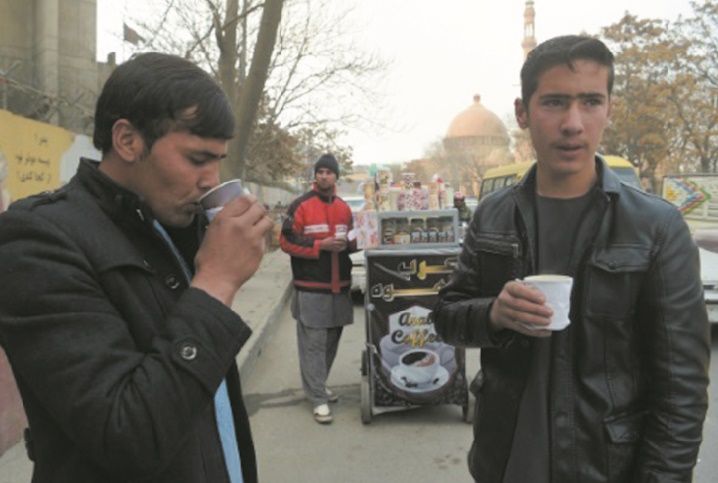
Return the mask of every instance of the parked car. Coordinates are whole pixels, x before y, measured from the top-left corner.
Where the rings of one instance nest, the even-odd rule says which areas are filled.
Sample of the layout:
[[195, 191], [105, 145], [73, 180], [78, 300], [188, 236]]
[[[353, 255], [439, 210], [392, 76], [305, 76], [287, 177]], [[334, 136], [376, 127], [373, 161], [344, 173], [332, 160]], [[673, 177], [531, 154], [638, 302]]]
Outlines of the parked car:
[[355, 293], [361, 292], [363, 295], [366, 290], [366, 275], [365, 256], [364, 251], [359, 251], [351, 254], [350, 257], [352, 261], [352, 273], [351, 271], [352, 280], [351, 291]]
[[[350, 255], [352, 262], [352, 282], [351, 291], [354, 293], [365, 293], [366, 281], [366, 273], [364, 251], [358, 251]], [[356, 196], [342, 196], [342, 199], [348, 204], [353, 214], [359, 211], [363, 208], [365, 201], [364, 197]]]
[[710, 323], [718, 323], [718, 227], [711, 228], [700, 228], [695, 230], [693, 236], [699, 248], [699, 252], [701, 268], [701, 277], [704, 289], [705, 302]]
[[348, 204], [353, 214], [354, 213], [361, 210], [364, 204], [365, 200], [363, 197], [355, 196], [348, 196], [346, 197], [342, 196], [341, 198]]

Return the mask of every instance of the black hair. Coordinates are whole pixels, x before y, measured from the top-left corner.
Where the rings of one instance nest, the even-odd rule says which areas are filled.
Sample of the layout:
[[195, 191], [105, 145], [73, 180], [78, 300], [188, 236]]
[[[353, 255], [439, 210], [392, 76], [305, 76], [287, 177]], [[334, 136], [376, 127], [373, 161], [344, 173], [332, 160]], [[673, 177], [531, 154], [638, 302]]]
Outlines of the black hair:
[[524, 107], [528, 110], [530, 98], [537, 91], [540, 76], [547, 70], [558, 65], [564, 65], [573, 70], [575, 60], [591, 60], [609, 69], [608, 88], [609, 96], [612, 91], [614, 80], [614, 56], [604, 43], [597, 39], [586, 36], [569, 35], [552, 38], [540, 44], [528, 54], [521, 70], [522, 100]]
[[149, 150], [157, 139], [171, 131], [186, 130], [195, 135], [208, 138], [229, 139], [233, 137], [235, 120], [229, 99], [221, 88], [209, 74], [188, 60], [172, 55], [160, 53], [143, 53], [135, 55], [112, 72], [105, 84], [96, 104], [93, 144], [105, 154], [112, 149], [112, 127], [120, 119], [128, 119], [141, 134]]

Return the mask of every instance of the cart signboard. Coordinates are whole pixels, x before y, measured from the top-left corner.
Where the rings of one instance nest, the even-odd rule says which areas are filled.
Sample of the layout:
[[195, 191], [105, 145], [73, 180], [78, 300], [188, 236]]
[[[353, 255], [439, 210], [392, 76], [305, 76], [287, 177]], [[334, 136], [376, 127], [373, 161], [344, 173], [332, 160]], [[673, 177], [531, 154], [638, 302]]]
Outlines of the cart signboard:
[[367, 312], [367, 343], [369, 347], [373, 406], [376, 413], [396, 407], [401, 407], [436, 404], [457, 404], [465, 407], [468, 398], [463, 351], [443, 342], [433, 326], [432, 309], [437, 300], [439, 291], [447, 282], [456, 265], [460, 249], [455, 247], [420, 248], [397, 251], [391, 250], [366, 250], [367, 282], [366, 304]]

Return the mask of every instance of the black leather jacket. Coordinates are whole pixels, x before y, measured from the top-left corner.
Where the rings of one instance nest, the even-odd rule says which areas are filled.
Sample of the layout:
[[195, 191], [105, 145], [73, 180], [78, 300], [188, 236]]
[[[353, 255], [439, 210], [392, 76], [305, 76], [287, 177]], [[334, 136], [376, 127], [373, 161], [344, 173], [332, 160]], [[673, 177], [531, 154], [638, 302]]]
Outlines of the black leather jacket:
[[[707, 405], [708, 366], [710, 353], [710, 330], [704, 305], [697, 250], [681, 215], [669, 202], [623, 185], [600, 157], [596, 158], [601, 188], [596, 190], [591, 209], [598, 210], [598, 226], [582, 228], [593, 230], [591, 246], [576, 248], [571, 313], [572, 324], [565, 330], [553, 334], [550, 368], [551, 483], [585, 483], [690, 482], [697, 457]], [[475, 384], [477, 403], [469, 465], [475, 479], [484, 483], [501, 483], [506, 468], [521, 396], [527, 379], [533, 339], [509, 330], [489, 334], [489, 307], [506, 282], [535, 273], [535, 166], [520, 183], [491, 195], [481, 202], [469, 227], [457, 269], [441, 294], [434, 311], [436, 329], [445, 341], [461, 347], [481, 347], [481, 373]]]

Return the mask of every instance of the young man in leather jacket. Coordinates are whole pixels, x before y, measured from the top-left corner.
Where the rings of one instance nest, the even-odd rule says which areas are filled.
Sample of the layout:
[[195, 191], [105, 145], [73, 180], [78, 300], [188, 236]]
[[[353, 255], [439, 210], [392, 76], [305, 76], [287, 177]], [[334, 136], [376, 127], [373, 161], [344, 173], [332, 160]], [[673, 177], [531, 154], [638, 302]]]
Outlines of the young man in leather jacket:
[[[538, 162], [518, 184], [489, 195], [479, 206], [468, 229], [457, 269], [442, 293], [433, 313], [437, 330], [446, 342], [465, 347], [481, 347], [482, 370], [472, 385], [477, 401], [469, 466], [472, 476], [483, 483], [661, 483], [690, 481], [699, 450], [706, 411], [710, 331], [704, 306], [697, 251], [680, 213], [667, 202], [621, 183], [596, 152], [610, 115], [614, 57], [602, 42], [585, 36], [564, 36], [545, 41], [530, 53], [521, 71], [522, 97], [514, 105], [519, 126], [529, 131]], [[541, 273], [573, 276], [569, 327], [560, 331], [546, 330], [552, 313], [541, 292], [520, 281], [526, 276]]]
[[253, 483], [257, 481], [255, 454], [235, 358], [252, 331], [231, 306], [236, 293], [259, 267], [272, 221], [256, 198], [248, 194], [230, 201], [209, 224], [197, 200], [219, 183], [219, 161], [225, 159], [235, 120], [227, 96], [207, 73], [183, 58], [157, 53], [139, 54], [113, 70], [96, 104], [94, 145], [103, 152], [101, 162], [83, 159], [74, 178], [63, 188], [17, 201], [0, 218], [0, 341], [10, 361], [29, 422], [28, 452], [34, 463], [33, 482], [82, 482]]

